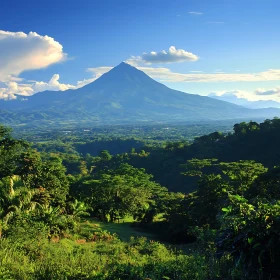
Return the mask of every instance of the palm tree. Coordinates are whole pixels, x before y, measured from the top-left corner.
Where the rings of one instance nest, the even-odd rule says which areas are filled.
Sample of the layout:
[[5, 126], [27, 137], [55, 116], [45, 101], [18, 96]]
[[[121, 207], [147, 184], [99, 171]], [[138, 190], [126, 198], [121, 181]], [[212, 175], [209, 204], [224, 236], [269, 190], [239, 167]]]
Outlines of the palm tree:
[[77, 219], [84, 216], [89, 216], [89, 213], [87, 211], [89, 210], [85, 203], [76, 199], [75, 200], [74, 202], [70, 204], [72, 215], [73, 218], [76, 219]]

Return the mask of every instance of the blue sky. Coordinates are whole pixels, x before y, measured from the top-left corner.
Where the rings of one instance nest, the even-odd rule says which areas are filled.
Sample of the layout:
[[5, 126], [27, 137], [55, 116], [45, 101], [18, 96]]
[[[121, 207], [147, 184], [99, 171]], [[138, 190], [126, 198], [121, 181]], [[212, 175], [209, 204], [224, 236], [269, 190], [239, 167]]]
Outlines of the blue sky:
[[45, 89], [60, 90], [81, 86], [91, 81], [122, 61], [127, 61], [169, 87], [187, 92], [205, 95], [214, 92], [218, 95], [230, 93], [253, 100], [262, 99], [271, 99], [280, 101], [280, 19], [279, 14], [280, 0], [186, 0], [162, 1], [154, 0], [88, 0], [70, 1], [62, 0], [36, 1], [2, 0], [0, 6], [0, 98], [14, 98], [15, 93], [29, 95]]

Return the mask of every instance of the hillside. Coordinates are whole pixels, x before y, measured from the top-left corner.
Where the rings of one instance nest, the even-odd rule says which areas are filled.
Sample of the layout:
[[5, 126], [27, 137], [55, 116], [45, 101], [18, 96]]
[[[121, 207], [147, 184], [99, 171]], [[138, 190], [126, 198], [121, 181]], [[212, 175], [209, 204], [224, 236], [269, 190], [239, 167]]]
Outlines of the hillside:
[[234, 125], [234, 133], [225, 134], [217, 132], [199, 137], [190, 145], [182, 143], [174, 143], [162, 148], [146, 150], [151, 153], [145, 158], [131, 157], [129, 163], [139, 168], [145, 168], [147, 172], [153, 174], [156, 181], [169, 188], [169, 190], [187, 192], [194, 190], [196, 184], [193, 178], [182, 175], [183, 168], [180, 166], [193, 158], [203, 159], [208, 158], [214, 158], [220, 161], [231, 162], [242, 160], [253, 160], [262, 164], [266, 167], [272, 168], [280, 165], [280, 153], [278, 148], [278, 144], [280, 140], [280, 119], [276, 118], [272, 120], [267, 120], [262, 123], [251, 122], [238, 124]]

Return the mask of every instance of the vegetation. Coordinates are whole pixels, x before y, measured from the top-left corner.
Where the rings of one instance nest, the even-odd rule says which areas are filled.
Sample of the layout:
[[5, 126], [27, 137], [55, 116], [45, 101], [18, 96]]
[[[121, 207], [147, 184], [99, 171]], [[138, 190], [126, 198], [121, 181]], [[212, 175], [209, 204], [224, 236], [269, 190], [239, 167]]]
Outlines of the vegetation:
[[[38, 142], [33, 143], [16, 139], [8, 128], [0, 125], [0, 279], [264, 279], [280, 279], [280, 191], [280, 170], [277, 150], [280, 134], [280, 120], [276, 118], [262, 123], [251, 122], [235, 124], [232, 133], [215, 132], [190, 140], [180, 136], [176, 141], [120, 137], [116, 140], [106, 136], [97, 140], [91, 139], [90, 133], [81, 144], [81, 137], [72, 135], [50, 134]], [[113, 152], [104, 147], [121, 143]]]

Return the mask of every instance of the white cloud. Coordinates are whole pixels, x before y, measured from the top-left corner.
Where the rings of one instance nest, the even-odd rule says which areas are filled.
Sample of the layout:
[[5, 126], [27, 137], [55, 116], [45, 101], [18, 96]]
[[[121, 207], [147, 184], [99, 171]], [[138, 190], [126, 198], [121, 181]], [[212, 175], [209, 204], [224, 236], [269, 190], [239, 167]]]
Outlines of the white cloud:
[[162, 50], [164, 51], [158, 52], [153, 51], [149, 53], [144, 53], [140, 56], [133, 56], [125, 62], [135, 66], [142, 64], [157, 64], [174, 63], [178, 62], [195, 61], [199, 59], [200, 58], [196, 55], [190, 52], [188, 52], [182, 49], [176, 49], [176, 47], [175, 46], [171, 46], [168, 51]]
[[212, 92], [207, 96], [227, 96], [229, 97], [233, 96], [239, 98], [244, 98], [248, 100], [254, 100], [254, 95], [251, 93], [246, 91], [238, 90], [231, 90], [229, 91], [216, 91]]
[[15, 93], [16, 94], [18, 94], [19, 93], [24, 96], [28, 96], [33, 94], [33, 89], [28, 85], [22, 84], [20, 85], [16, 83], [18, 82], [7, 82], [6, 84], [6, 88], [0, 88], [0, 99], [4, 99], [7, 100], [12, 99], [16, 99]]
[[243, 99], [243, 98], [249, 101], [250, 101], [268, 100], [268, 96], [269, 96], [269, 100], [280, 102], [280, 87], [275, 87], [277, 88], [269, 89], [257, 89], [254, 91], [248, 91], [236, 90], [226, 91], [228, 90], [220, 91], [215, 91], [210, 93], [209, 96], [222, 96], [227, 98], [236, 97], [239, 99]]
[[273, 81], [280, 80], [280, 69], [270, 69], [266, 71], [255, 73], [195, 73], [181, 73], [173, 72], [167, 68], [157, 68], [141, 67], [137, 67], [138, 69], [143, 71], [152, 77], [157, 78], [165, 82], [246, 82], [269, 81]]
[[57, 63], [66, 58], [66, 55], [63, 51], [62, 45], [49, 36], [41, 36], [35, 32], [31, 32], [27, 34], [22, 32], [11, 32], [0, 30], [0, 81], [5, 82], [17, 79], [17, 76], [24, 71], [44, 68], [52, 64]]
[[[172, 72], [169, 68], [163, 67], [145, 67], [135, 66], [140, 70], [144, 72], [148, 75], [153, 78], [158, 79], [163, 82], [196, 82], [194, 83], [203, 82], [250, 82], [269, 81], [273, 81], [280, 80], [280, 69], [270, 69], [266, 71], [255, 73], [200, 73], [196, 72], [188, 73], [182, 73]], [[95, 68], [89, 68], [88, 70], [94, 74], [99, 77], [104, 73], [112, 69], [112, 67], [99, 67]]]
[[64, 91], [70, 89], [74, 89], [78, 87], [73, 85], [68, 84], [64, 84], [59, 82], [59, 78], [60, 78], [59, 74], [54, 74], [50, 80], [48, 81], [50, 82], [36, 82], [31, 85], [32, 88], [34, 92], [33, 93], [49, 90], [52, 91]]
[[279, 96], [280, 98], [280, 87], [277, 87], [273, 89], [266, 89], [258, 88], [255, 92], [256, 95], [263, 96], [271, 96], [275, 95], [273, 96]]
[[47, 91], [45, 90], [54, 91], [64, 91], [70, 89], [75, 89], [80, 88], [94, 81], [114, 67], [106, 67], [87, 68], [87, 72], [93, 73], [93, 78], [86, 79], [79, 81], [75, 85], [60, 83], [59, 80], [60, 77], [59, 74], [54, 74], [51, 79], [47, 82], [39, 81], [28, 81], [28, 83], [22, 84], [15, 81], [5, 82], [6, 88], [0, 88], [0, 99], [5, 99], [7, 100], [12, 99], [16, 99], [16, 95], [30, 96], [38, 92]]
[[202, 12], [192, 11], [190, 12], [188, 12], [188, 14], [195, 15], [203, 15], [203, 13]]
[[59, 82], [59, 76], [58, 74], [54, 74], [51, 79], [47, 82], [39, 81], [32, 81], [32, 83], [21, 84], [13, 81], [14, 82], [9, 82], [5, 83], [6, 87], [4, 88], [0, 88], [0, 99], [5, 99], [7, 100], [12, 99], [16, 99], [16, 95], [29, 96], [30, 96], [38, 92], [47, 91], [45, 90], [56, 91], [64, 91], [70, 89], [75, 89], [81, 86], [77, 85], [64, 84]]

